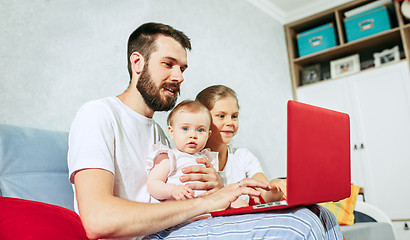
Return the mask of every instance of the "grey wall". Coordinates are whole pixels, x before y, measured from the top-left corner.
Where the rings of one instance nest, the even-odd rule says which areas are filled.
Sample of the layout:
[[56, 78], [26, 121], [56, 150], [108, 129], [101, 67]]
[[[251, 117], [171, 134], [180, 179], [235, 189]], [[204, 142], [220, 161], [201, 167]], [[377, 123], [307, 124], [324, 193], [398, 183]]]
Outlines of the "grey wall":
[[[148, 21], [164, 22], [184, 31], [192, 40], [193, 50], [188, 54], [189, 68], [186, 72], [180, 99], [193, 98], [201, 89], [212, 84], [226, 84], [238, 92], [240, 107], [240, 130], [234, 141], [235, 146], [248, 148], [260, 159], [268, 177], [285, 176], [286, 140], [286, 101], [292, 97], [283, 26], [245, 0], [165, 0], [81, 1], [45, 0], [25, 1], [0, 1], [0, 123], [56, 130], [68, 131], [77, 110], [85, 102], [93, 99], [120, 94], [127, 86], [129, 79], [126, 67], [126, 45], [129, 34], [139, 25]], [[156, 113], [154, 117], [164, 128], [167, 113]]]

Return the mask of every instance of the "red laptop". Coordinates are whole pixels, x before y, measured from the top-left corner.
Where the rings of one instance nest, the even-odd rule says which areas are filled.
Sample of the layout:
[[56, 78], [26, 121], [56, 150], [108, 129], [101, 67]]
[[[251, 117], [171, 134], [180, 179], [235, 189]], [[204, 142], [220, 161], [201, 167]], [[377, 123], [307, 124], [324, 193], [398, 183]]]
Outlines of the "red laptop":
[[230, 215], [257, 212], [267, 211], [331, 201], [337, 201], [349, 197], [351, 189], [350, 166], [350, 128], [349, 115], [347, 114], [290, 100], [287, 106], [287, 194], [286, 200], [276, 202], [211, 212], [212, 216]]

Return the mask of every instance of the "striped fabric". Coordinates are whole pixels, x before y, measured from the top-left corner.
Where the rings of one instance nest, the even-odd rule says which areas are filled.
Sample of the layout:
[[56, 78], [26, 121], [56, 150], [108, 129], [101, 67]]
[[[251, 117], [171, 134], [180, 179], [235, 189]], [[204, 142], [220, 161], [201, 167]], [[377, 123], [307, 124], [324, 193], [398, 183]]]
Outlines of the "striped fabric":
[[295, 239], [299, 240], [304, 239], [326, 240], [343, 239], [339, 226], [333, 214], [327, 209], [317, 205], [306, 208], [295, 208], [284, 210], [277, 210], [270, 213], [260, 213], [210, 218], [193, 222], [187, 222], [145, 237], [144, 239], [225, 239], [245, 240], [254, 239]]

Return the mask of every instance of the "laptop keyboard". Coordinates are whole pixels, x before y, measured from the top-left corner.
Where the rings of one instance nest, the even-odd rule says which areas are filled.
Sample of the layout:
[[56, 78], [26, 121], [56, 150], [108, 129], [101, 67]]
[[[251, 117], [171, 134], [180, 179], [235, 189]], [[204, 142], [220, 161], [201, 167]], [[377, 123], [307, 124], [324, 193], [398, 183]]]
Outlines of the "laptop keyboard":
[[283, 201], [272, 202], [263, 204], [255, 205], [253, 207], [254, 209], [258, 209], [270, 207], [274, 206], [287, 205], [288, 205], [287, 201], [285, 200], [281, 200]]

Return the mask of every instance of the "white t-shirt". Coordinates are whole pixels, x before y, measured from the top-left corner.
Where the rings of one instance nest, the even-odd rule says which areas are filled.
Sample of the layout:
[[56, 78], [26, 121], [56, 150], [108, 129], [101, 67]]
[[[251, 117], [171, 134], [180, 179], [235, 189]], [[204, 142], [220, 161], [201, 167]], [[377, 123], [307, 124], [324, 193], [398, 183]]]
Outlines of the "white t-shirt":
[[[91, 101], [82, 106], [78, 112], [71, 126], [69, 137], [69, 142], [68, 161], [70, 181], [74, 183], [74, 174], [76, 171], [88, 168], [98, 168], [108, 170], [114, 174], [114, 195], [126, 199], [139, 202], [150, 202], [150, 196], [147, 191], [146, 183], [147, 179], [146, 168], [146, 157], [151, 151], [151, 146], [155, 143], [159, 141], [166, 145], [170, 145], [164, 133], [157, 123], [152, 119], [143, 116], [134, 111], [124, 104], [116, 97], [107, 97], [107, 98]], [[78, 213], [78, 210], [76, 198], [74, 198], [75, 209]]]
[[[263, 173], [259, 162], [257, 158], [248, 150], [244, 148], [232, 148], [228, 145], [228, 156], [226, 164], [223, 170], [219, 172], [220, 175], [223, 180], [225, 185], [238, 182], [245, 178], [252, 178], [255, 174], [259, 172]], [[249, 200], [249, 195], [242, 195], [238, 198], [240, 198], [248, 202]]]
[[257, 158], [248, 150], [244, 148], [240, 148], [236, 149], [234, 148], [228, 147], [228, 155], [227, 162], [223, 170], [219, 172], [223, 180], [225, 185], [237, 182], [245, 178], [252, 178], [255, 174], [259, 172], [263, 173], [261, 166]]

